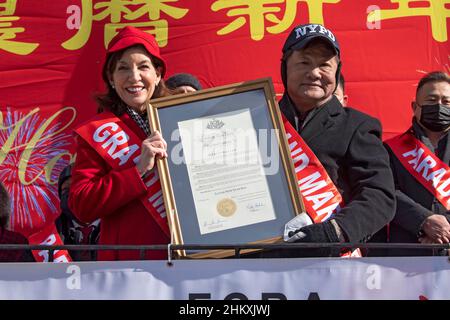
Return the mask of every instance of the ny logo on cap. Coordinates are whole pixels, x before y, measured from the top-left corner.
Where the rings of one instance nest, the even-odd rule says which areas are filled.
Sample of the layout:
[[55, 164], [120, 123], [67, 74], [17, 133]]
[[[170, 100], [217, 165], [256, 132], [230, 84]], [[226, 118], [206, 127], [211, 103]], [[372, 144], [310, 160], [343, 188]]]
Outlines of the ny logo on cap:
[[332, 32], [324, 27], [324, 26], [317, 24], [312, 24], [304, 26], [295, 29], [296, 35], [296, 39], [300, 38], [312, 33], [319, 33], [324, 35], [331, 39], [333, 42], [337, 40], [336, 39]]

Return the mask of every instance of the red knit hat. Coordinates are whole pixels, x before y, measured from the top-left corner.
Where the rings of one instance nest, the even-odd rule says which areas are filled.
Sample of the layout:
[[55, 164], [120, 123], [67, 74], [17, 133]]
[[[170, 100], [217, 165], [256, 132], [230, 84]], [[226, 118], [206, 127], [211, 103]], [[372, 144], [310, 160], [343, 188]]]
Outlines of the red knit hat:
[[163, 78], [166, 71], [166, 65], [163, 59], [160, 54], [160, 49], [156, 42], [155, 38], [150, 34], [139, 29], [131, 26], [125, 26], [117, 35], [113, 37], [108, 46], [107, 53], [108, 54], [139, 44], [143, 45], [150, 54], [162, 62], [162, 68], [161, 75]]

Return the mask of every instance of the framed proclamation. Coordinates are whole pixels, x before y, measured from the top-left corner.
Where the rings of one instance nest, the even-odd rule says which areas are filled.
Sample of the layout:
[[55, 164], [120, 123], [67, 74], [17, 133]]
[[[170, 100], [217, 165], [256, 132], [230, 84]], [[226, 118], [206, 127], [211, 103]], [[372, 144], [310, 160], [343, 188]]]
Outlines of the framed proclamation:
[[[281, 240], [286, 223], [304, 210], [299, 193], [281, 116], [277, 105], [271, 80], [268, 78], [151, 100], [147, 108], [151, 129], [160, 131], [167, 144], [168, 158], [157, 162], [166, 209], [174, 244], [204, 245], [209, 244], [273, 243]], [[182, 256], [193, 257], [222, 257], [234, 254], [233, 250], [185, 250], [177, 252]]]

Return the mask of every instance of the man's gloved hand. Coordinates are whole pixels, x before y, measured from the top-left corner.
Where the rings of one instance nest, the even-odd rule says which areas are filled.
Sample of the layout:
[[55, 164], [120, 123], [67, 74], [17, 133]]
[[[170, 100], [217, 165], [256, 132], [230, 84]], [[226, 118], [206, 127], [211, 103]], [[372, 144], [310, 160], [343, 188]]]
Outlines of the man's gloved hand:
[[301, 229], [301, 228], [314, 223], [313, 221], [306, 212], [299, 213], [301, 214], [295, 216], [295, 217], [285, 224], [285, 228], [283, 236], [284, 241], [289, 242], [295, 242], [299, 236], [302, 234], [296, 235], [297, 230]]
[[319, 243], [336, 242], [340, 242], [340, 241], [335, 228], [330, 221], [326, 221], [321, 223], [313, 224], [305, 226], [293, 232], [293, 234], [289, 235], [291, 238], [295, 239], [294, 242], [312, 242]]

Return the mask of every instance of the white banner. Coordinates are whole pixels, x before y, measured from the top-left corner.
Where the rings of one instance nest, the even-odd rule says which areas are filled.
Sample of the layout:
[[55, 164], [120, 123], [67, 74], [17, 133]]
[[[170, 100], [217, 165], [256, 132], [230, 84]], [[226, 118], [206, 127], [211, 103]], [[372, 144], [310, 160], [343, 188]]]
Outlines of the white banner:
[[175, 260], [171, 267], [164, 261], [87, 262], [60, 264], [38, 263], [0, 263], [0, 299], [178, 299], [182, 300], [197, 299], [212, 299], [217, 300], [240, 299], [264, 300], [271, 299], [407, 299], [415, 300], [424, 299], [450, 299], [450, 265], [448, 257], [391, 257], [387, 258], [366, 258], [350, 259], [328, 258], [278, 259], [235, 259], [213, 260]]

